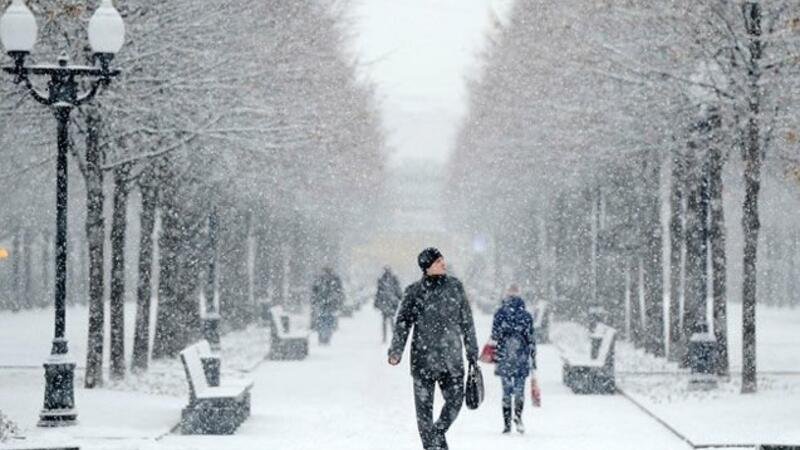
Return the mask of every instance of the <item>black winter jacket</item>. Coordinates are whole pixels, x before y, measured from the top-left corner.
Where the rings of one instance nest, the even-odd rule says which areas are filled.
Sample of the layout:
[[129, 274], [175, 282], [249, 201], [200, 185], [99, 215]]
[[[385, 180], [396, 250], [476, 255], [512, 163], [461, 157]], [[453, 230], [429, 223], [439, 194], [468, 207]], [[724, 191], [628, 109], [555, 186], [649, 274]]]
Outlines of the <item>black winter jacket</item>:
[[375, 307], [379, 310], [386, 316], [394, 316], [401, 300], [403, 293], [398, 280], [390, 271], [385, 271], [383, 275], [379, 278], [377, 290], [375, 298]]
[[410, 331], [413, 325], [410, 363], [412, 376], [419, 378], [430, 378], [446, 372], [462, 377], [464, 372], [463, 355], [465, 346], [467, 359], [471, 363], [477, 362], [478, 349], [471, 309], [462, 284], [456, 277], [446, 276], [426, 276], [406, 288], [402, 302], [396, 318], [394, 335], [388, 356], [401, 357]]

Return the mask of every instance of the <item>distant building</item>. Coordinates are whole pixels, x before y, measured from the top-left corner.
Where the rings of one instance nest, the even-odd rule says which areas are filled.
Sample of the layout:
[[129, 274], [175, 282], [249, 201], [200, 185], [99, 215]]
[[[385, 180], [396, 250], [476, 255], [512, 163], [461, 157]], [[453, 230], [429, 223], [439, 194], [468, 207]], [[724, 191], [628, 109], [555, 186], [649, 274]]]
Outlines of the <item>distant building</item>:
[[465, 250], [469, 249], [470, 241], [462, 236], [450, 233], [444, 215], [443, 197], [444, 167], [438, 164], [422, 160], [405, 161], [399, 166], [390, 169], [386, 183], [386, 195], [387, 203], [383, 220], [376, 232], [356, 240], [351, 247], [349, 258], [351, 267], [371, 267], [377, 278], [382, 267], [387, 264], [397, 272], [403, 284], [407, 284], [419, 277], [421, 273], [415, 260], [420, 250], [428, 246], [437, 246], [445, 255], [451, 268], [458, 272], [464, 261], [462, 257]]

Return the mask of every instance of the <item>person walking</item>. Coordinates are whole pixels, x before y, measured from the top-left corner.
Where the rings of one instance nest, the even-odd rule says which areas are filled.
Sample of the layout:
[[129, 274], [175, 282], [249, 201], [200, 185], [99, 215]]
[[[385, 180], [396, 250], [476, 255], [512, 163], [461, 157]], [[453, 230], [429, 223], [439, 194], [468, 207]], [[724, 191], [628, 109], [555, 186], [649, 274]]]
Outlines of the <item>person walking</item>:
[[341, 280], [334, 272], [332, 268], [325, 266], [322, 272], [313, 283], [310, 302], [311, 304], [311, 325], [314, 330], [318, 332], [319, 342], [322, 344], [327, 345], [330, 341], [332, 334], [336, 327], [336, 314], [340, 310], [344, 303], [344, 293]]
[[[502, 406], [504, 425], [503, 433], [509, 433], [511, 429], [513, 402], [513, 421], [518, 432], [523, 434], [525, 430], [522, 418], [524, 403], [525, 382], [532, 370], [536, 370], [536, 346], [533, 321], [531, 314], [526, 310], [524, 301], [520, 296], [520, 287], [513, 283], [508, 289], [501, 306], [495, 314], [493, 320], [491, 338], [496, 344], [496, 365], [495, 374], [501, 378], [503, 391]], [[534, 377], [531, 383], [535, 383]]]
[[[478, 349], [471, 309], [462, 284], [457, 278], [448, 275], [445, 260], [440, 251], [433, 247], [424, 249], [418, 256], [418, 264], [423, 272], [423, 277], [406, 288], [396, 319], [392, 342], [388, 352], [388, 363], [395, 366], [400, 362], [410, 330], [413, 329], [410, 357], [410, 368], [413, 381], [417, 425], [424, 450], [439, 450], [448, 449], [445, 434], [456, 419], [464, 401], [464, 350], [469, 365], [477, 365]], [[437, 421], [433, 421], [434, 388], [438, 384], [445, 401]]]
[[385, 266], [383, 274], [378, 280], [374, 306], [381, 312], [382, 318], [382, 342], [386, 342], [388, 336], [393, 330], [393, 324], [394, 316], [400, 303], [403, 294], [398, 279], [392, 272], [390, 266]]

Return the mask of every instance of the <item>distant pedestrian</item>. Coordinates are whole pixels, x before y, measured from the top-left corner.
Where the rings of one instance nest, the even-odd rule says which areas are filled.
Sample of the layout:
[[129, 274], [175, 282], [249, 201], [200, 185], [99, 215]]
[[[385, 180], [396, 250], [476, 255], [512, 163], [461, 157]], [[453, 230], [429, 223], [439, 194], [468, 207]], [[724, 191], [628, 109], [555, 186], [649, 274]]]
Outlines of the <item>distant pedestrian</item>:
[[394, 317], [403, 295], [398, 279], [392, 272], [390, 266], [385, 266], [383, 274], [378, 280], [374, 306], [381, 312], [382, 318], [382, 330], [383, 342], [385, 343], [387, 339], [387, 329], [392, 330]]
[[[397, 316], [392, 343], [387, 355], [390, 365], [399, 365], [410, 330], [413, 326], [410, 367], [414, 383], [414, 392], [418, 429], [425, 450], [448, 449], [445, 434], [455, 420], [464, 402], [464, 350], [470, 366], [477, 364], [478, 350], [472, 314], [462, 283], [454, 277], [448, 276], [445, 259], [436, 248], [427, 248], [418, 255], [418, 263], [423, 272], [423, 278], [407, 287]], [[439, 417], [434, 423], [433, 416], [434, 389], [437, 383], [445, 401]]]
[[[502, 406], [504, 424], [503, 433], [511, 432], [512, 410], [513, 403], [513, 421], [518, 432], [523, 434], [525, 430], [522, 418], [525, 394], [525, 382], [531, 371], [536, 369], [536, 346], [533, 321], [531, 314], [525, 309], [525, 303], [520, 296], [520, 290], [518, 285], [512, 284], [508, 289], [501, 306], [494, 316], [491, 337], [496, 344], [496, 367], [495, 374], [501, 377], [503, 393]], [[534, 377], [531, 382], [536, 383]]]
[[341, 280], [330, 267], [324, 267], [321, 273], [313, 283], [310, 302], [311, 304], [311, 325], [314, 330], [318, 332], [319, 342], [322, 344], [328, 344], [336, 327], [337, 314], [344, 304], [344, 292]]

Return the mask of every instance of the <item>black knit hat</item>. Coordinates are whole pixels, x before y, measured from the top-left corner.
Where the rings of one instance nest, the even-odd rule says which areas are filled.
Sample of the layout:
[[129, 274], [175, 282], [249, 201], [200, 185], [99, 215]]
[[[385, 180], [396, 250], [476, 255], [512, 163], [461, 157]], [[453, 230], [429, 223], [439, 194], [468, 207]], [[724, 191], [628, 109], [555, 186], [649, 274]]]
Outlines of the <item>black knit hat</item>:
[[439, 250], [433, 247], [430, 247], [425, 249], [419, 254], [418, 259], [418, 264], [424, 273], [437, 259], [443, 256]]

